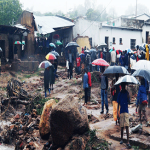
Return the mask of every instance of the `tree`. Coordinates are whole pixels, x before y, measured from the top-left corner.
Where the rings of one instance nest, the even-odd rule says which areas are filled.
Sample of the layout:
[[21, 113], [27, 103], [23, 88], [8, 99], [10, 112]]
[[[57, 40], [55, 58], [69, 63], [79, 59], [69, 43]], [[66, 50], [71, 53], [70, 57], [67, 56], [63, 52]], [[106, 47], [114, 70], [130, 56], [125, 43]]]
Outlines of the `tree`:
[[3, 25], [11, 25], [13, 21], [16, 21], [18, 19], [22, 12], [22, 8], [21, 8], [22, 6], [19, 1], [20, 0], [0, 0], [0, 24]]
[[44, 16], [53, 16], [53, 13], [49, 12], [45, 13], [44, 12]]

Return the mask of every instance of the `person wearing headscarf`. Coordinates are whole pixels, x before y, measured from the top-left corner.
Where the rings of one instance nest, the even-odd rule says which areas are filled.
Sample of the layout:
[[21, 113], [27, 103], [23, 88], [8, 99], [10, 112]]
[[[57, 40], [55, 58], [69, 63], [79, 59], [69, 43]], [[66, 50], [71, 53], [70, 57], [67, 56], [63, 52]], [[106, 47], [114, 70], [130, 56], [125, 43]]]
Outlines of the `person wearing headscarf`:
[[145, 59], [149, 61], [149, 51], [148, 44], [146, 44], [145, 49], [146, 47], [146, 52]]

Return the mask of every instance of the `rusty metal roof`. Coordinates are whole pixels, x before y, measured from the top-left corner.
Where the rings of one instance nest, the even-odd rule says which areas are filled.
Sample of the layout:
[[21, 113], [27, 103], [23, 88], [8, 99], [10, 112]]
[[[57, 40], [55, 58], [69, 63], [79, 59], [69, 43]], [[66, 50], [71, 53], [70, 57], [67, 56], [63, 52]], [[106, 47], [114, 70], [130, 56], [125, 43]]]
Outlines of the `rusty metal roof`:
[[35, 16], [34, 14], [35, 22], [36, 26], [39, 33], [42, 34], [46, 34], [50, 33], [55, 32], [55, 29], [60, 28], [69, 27], [74, 26], [74, 23], [64, 18], [63, 18], [56, 16]]

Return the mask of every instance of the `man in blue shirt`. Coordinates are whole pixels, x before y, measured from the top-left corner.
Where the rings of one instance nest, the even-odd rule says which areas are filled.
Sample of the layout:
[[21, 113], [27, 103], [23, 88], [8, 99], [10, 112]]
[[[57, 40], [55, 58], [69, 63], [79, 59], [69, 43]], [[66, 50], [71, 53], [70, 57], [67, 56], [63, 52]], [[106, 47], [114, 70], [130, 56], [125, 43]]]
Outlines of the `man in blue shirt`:
[[83, 87], [85, 94], [85, 100], [84, 105], [86, 105], [88, 100], [88, 78], [87, 71], [88, 73], [87, 69], [84, 69], [84, 73], [83, 82]]
[[118, 96], [117, 100], [118, 104], [117, 112], [117, 116], [119, 119], [119, 104], [120, 106], [120, 119], [121, 135], [121, 139], [120, 144], [123, 144], [123, 133], [124, 127], [126, 127], [127, 139], [127, 144], [126, 144], [128, 148], [131, 148], [131, 145], [129, 143], [129, 117], [128, 104], [130, 101], [130, 99], [128, 91], [125, 89], [126, 83], [121, 83], [122, 90], [121, 91]]

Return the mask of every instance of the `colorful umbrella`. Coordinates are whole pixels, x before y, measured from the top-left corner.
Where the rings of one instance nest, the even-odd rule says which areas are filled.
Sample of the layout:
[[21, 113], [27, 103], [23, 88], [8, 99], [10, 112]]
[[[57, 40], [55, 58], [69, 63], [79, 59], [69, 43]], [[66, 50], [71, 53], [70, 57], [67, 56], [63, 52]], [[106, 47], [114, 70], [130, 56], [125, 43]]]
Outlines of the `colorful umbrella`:
[[48, 44], [52, 47], [56, 48], [55, 44], [53, 43]]
[[58, 40], [57, 39], [56, 45], [62, 45], [62, 43]]
[[95, 60], [91, 63], [94, 65], [103, 66], [109, 66], [109, 65], [104, 59], [100, 58]]
[[18, 45], [23, 43], [19, 42], [21, 41], [15, 41], [14, 44], [18, 44]]
[[39, 68], [46, 68], [52, 65], [49, 61], [44, 61], [40, 63]]
[[55, 55], [50, 53], [51, 54], [47, 54], [45, 58], [48, 60], [52, 60], [56, 59], [56, 56]]

